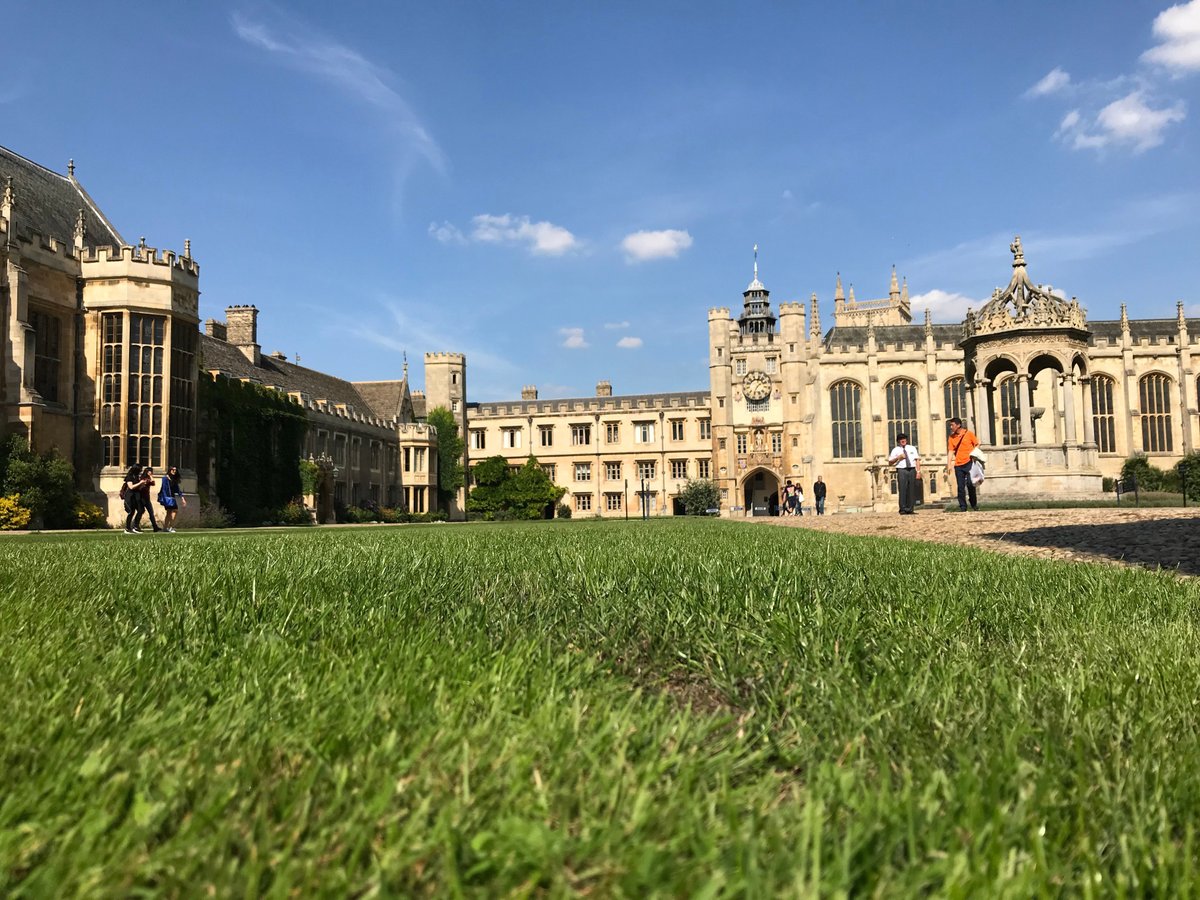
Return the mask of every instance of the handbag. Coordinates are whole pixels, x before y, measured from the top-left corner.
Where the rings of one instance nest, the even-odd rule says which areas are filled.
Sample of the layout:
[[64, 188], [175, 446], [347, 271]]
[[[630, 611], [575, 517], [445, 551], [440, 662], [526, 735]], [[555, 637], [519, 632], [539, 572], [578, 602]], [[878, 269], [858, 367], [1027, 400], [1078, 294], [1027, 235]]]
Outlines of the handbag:
[[987, 462], [986, 455], [978, 445], [971, 450], [969, 457], [970, 459], [978, 463], [982, 466], [986, 466]]

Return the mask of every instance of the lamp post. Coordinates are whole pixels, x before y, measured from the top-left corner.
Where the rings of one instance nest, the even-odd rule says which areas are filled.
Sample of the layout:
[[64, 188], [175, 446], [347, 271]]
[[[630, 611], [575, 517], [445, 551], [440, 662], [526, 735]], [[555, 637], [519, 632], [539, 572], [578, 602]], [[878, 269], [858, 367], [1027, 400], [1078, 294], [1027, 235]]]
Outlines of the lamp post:
[[624, 503], [625, 517], [626, 523], [628, 520], [628, 480], [627, 477], [624, 481]]
[[641, 501], [642, 516], [643, 520], [648, 520], [649, 516], [649, 498], [647, 490], [647, 482], [645, 478], [641, 478], [641, 491], [640, 495]]

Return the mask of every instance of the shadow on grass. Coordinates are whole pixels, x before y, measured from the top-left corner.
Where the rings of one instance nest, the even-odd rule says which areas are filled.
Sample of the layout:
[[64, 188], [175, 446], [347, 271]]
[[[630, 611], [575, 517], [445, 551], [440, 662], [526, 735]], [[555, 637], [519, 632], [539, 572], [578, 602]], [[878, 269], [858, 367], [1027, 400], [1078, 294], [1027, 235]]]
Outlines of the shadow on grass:
[[1200, 575], [1200, 515], [1192, 518], [1176, 518], [1113, 524], [1078, 524], [1035, 528], [1017, 532], [990, 532], [980, 536], [995, 540], [1035, 547], [1051, 547], [1075, 552], [1093, 554], [1152, 568], [1161, 568], [1192, 576]]

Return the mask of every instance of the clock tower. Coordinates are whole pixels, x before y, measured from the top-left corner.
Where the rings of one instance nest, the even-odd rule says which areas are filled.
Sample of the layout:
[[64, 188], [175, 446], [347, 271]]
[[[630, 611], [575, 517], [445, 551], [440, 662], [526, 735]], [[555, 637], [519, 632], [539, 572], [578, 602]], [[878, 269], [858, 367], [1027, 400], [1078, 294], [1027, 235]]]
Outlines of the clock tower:
[[800, 386], [786, 383], [789, 375], [798, 381], [798, 365], [804, 353], [804, 305], [797, 303], [782, 304], [778, 320], [770, 305], [770, 292], [760, 280], [755, 245], [754, 276], [743, 294], [743, 309], [735, 322], [727, 307], [709, 310], [710, 368], [714, 478], [721, 491], [722, 514], [735, 516], [766, 515], [787, 478], [800, 482], [802, 466], [791, 445], [795, 442], [789, 420], [799, 416], [798, 401]]

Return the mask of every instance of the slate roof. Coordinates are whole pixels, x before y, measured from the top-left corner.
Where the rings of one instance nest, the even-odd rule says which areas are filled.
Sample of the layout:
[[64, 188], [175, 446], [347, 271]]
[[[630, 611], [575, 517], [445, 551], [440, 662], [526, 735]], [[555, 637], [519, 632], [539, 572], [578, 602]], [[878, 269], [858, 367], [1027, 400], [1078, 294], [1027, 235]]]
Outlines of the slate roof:
[[[1177, 319], [1137, 319], [1129, 318], [1129, 327], [1132, 340], [1136, 343], [1143, 337], [1153, 342], [1160, 337], [1164, 337], [1173, 342], [1178, 336], [1178, 326]], [[1099, 320], [1086, 323], [1094, 338], [1103, 337], [1114, 343], [1121, 341], [1121, 320]], [[1200, 318], [1186, 318], [1185, 321], [1189, 337], [1200, 335]]]
[[394, 381], [354, 382], [353, 386], [375, 416], [389, 420], [399, 414], [404, 390], [404, 380]]
[[[901, 345], [908, 343], [920, 348], [925, 344], [924, 323], [905, 325], [874, 326], [876, 344], [882, 346], [886, 344]], [[868, 326], [835, 326], [826, 333], [823, 341], [826, 351], [833, 348], [846, 349], [866, 346], [868, 341]], [[933, 324], [932, 328], [935, 344], [958, 343], [962, 336], [962, 323]]]
[[[332, 404], [344, 404], [360, 414], [378, 416], [374, 409], [350, 382], [265, 354], [260, 355], [260, 365], [256, 367], [237, 347], [219, 339], [200, 333], [200, 367], [202, 371], [216, 370], [231, 377], [250, 379], [263, 384], [277, 387], [289, 393], [296, 392], [308, 395], [313, 401], [325, 400]], [[390, 421], [392, 416], [380, 416]]]
[[72, 245], [78, 210], [83, 208], [86, 232], [85, 244], [89, 246], [125, 246], [125, 241], [74, 177], [61, 175], [0, 146], [0, 192], [8, 176], [13, 178], [13, 189], [16, 199], [16, 233], [27, 236], [34, 230], [46, 238], [52, 237], [65, 244]]

